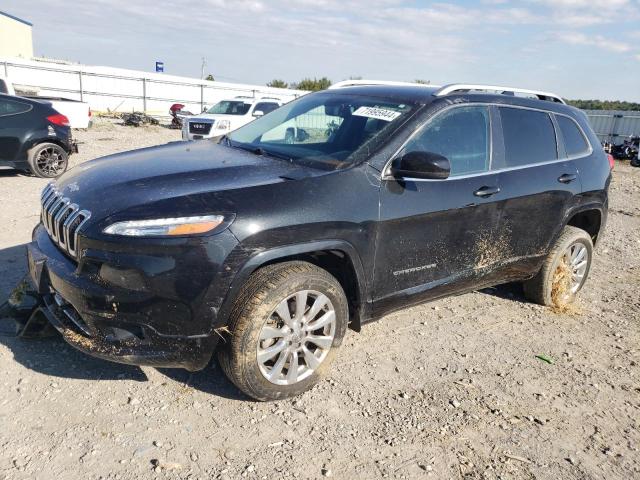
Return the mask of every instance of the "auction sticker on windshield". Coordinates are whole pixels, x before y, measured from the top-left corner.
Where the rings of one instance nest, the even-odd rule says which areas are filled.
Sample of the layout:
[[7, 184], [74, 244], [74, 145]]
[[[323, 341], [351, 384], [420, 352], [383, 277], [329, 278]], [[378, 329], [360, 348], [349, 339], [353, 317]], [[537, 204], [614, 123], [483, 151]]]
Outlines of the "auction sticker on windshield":
[[363, 106], [354, 111], [352, 115], [382, 120], [390, 122], [397, 118], [402, 113], [391, 110], [380, 108]]

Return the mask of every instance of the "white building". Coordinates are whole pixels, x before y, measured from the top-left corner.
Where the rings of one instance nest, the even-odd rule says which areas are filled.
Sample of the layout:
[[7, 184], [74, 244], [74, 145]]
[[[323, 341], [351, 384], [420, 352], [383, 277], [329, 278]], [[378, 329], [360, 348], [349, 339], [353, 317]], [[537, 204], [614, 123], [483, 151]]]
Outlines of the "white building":
[[29, 59], [33, 57], [32, 23], [14, 16], [0, 10], [0, 56], [9, 57], [20, 57]]

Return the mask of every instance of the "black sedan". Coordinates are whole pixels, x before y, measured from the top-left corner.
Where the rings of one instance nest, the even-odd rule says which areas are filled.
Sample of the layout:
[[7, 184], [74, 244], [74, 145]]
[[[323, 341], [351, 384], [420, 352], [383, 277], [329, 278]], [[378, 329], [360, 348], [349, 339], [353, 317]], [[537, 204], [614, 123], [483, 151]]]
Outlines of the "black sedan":
[[73, 141], [68, 118], [59, 113], [47, 103], [28, 99], [21, 97], [0, 94], [0, 166], [7, 166], [20, 170], [29, 171], [38, 177], [49, 178], [57, 177], [67, 170], [69, 155], [78, 149]]

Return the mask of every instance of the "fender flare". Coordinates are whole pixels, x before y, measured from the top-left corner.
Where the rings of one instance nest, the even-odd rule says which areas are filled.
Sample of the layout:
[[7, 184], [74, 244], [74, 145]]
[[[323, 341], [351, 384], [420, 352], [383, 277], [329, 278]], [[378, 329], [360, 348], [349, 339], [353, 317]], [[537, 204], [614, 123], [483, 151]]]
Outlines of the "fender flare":
[[[318, 251], [341, 251], [350, 259], [356, 274], [356, 282], [360, 307], [367, 305], [367, 292], [369, 291], [363, 265], [359, 254], [353, 245], [346, 241], [335, 239], [309, 242], [305, 243], [277, 247], [259, 252], [250, 257], [239, 269], [233, 279], [219, 310], [216, 320], [216, 329], [226, 323], [237, 294], [253, 272], [267, 264], [273, 263], [277, 260]], [[360, 320], [367, 312], [359, 312], [352, 320], [355, 328], [359, 332]]]

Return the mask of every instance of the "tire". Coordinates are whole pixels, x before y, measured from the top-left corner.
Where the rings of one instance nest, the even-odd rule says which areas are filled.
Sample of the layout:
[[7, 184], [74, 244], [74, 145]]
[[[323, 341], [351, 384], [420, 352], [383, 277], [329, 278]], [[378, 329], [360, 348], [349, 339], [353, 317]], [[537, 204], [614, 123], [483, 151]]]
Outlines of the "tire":
[[[225, 344], [218, 348], [218, 360], [227, 377], [245, 394], [259, 401], [278, 400], [298, 395], [312, 388], [327, 372], [346, 331], [348, 320], [348, 303], [343, 290], [338, 281], [326, 271], [309, 263], [296, 261], [264, 267], [252, 275], [243, 287], [236, 300], [231, 312], [228, 325], [230, 336]], [[305, 315], [300, 317], [307, 322], [303, 325], [317, 326], [321, 320], [328, 321], [334, 311], [333, 322], [306, 333], [302, 330], [295, 333], [284, 320], [287, 310], [291, 316], [290, 323], [300, 319], [296, 311], [298, 298], [302, 299], [302, 292], [306, 292], [304, 304]], [[295, 349], [298, 367], [294, 370], [290, 367]], [[307, 339], [313, 338], [317, 341], [323, 340], [323, 348]], [[269, 352], [279, 349], [279, 353], [269, 358]], [[323, 308], [313, 312], [316, 303]], [[258, 359], [261, 353], [262, 362]], [[283, 334], [283, 330], [290, 332]]]
[[636, 167], [640, 167], [640, 158], [636, 156], [636, 157], [631, 159], [630, 164], [631, 166]]
[[577, 294], [583, 287], [588, 277], [593, 257], [593, 245], [592, 240], [588, 233], [581, 229], [571, 226], [566, 226], [562, 233], [545, 259], [542, 267], [537, 275], [523, 284], [525, 297], [533, 302], [562, 310], [574, 301]]
[[31, 173], [40, 178], [53, 178], [57, 177], [66, 171], [68, 166], [68, 154], [63, 148], [56, 144], [52, 143], [42, 143], [31, 148], [28, 153], [28, 162], [30, 167]]

